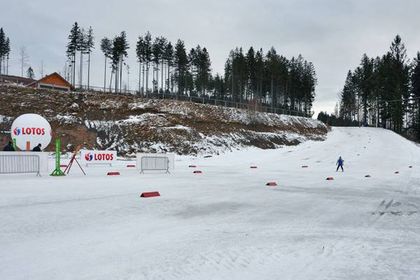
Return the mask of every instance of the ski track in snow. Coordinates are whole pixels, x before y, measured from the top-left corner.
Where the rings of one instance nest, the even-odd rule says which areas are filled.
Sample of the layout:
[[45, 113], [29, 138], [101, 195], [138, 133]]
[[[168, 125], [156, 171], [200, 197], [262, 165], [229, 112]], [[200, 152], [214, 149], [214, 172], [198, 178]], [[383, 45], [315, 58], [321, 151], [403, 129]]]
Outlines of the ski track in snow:
[[[5, 175], [0, 178], [0, 279], [237, 279], [420, 279], [420, 147], [389, 131], [370, 128], [334, 128], [325, 142], [309, 141], [298, 146], [275, 150], [247, 149], [209, 158], [178, 157], [172, 174], [140, 174], [135, 170], [125, 169], [126, 161], [114, 167], [91, 167], [86, 169], [88, 176], [83, 177], [75, 167], [70, 176], [62, 178]], [[159, 191], [162, 197], [145, 199], [138, 198], [143, 191]], [[335, 163], [339, 155], [343, 156], [345, 173], [335, 172]], [[109, 178], [104, 175], [110, 170], [119, 170], [122, 176]], [[189, 164], [193, 164], [204, 173], [196, 176]], [[264, 185], [270, 181], [276, 181], [279, 185], [273, 188]], [[328, 176], [334, 177], [334, 181], [325, 181]], [[250, 165], [256, 165], [258, 169], [250, 169]]]

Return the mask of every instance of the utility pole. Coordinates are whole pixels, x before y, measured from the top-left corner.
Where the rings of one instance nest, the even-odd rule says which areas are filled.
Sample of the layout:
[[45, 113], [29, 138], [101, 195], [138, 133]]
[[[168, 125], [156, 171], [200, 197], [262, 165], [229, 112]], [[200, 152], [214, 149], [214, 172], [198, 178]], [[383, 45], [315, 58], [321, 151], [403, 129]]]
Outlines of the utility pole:
[[[43, 78], [44, 76], [44, 65], [43, 60], [41, 60], [40, 71], [40, 78]], [[67, 61], [66, 64], [67, 66]]]
[[29, 58], [26, 51], [26, 49], [23, 45], [20, 50], [20, 59], [21, 73], [21, 77], [25, 76], [24, 75], [24, 69], [26, 65], [27, 67], [28, 58]]

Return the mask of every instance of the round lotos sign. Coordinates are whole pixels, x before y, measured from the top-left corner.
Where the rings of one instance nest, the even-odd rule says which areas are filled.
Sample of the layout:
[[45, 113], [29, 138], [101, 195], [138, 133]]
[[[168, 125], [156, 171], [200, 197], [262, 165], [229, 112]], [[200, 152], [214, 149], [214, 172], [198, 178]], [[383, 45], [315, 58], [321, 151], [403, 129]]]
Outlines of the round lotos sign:
[[49, 123], [46, 119], [39, 115], [35, 114], [24, 114], [15, 119], [12, 125], [11, 131], [11, 135], [12, 139], [16, 139], [16, 145], [19, 149], [23, 150], [27, 149], [28, 142], [30, 150], [39, 144], [41, 144], [41, 150], [45, 149], [49, 144], [51, 140], [52, 136], [51, 137], [52, 132], [51, 127]]

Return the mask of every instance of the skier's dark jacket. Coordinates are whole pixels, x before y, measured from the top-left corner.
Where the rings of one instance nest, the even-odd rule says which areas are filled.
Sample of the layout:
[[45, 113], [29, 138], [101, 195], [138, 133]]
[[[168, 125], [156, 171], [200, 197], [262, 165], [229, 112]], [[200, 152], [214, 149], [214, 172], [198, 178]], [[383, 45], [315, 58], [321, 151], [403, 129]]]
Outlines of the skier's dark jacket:
[[31, 150], [33, 151], [38, 152], [42, 151], [41, 150], [40, 146], [36, 146]]

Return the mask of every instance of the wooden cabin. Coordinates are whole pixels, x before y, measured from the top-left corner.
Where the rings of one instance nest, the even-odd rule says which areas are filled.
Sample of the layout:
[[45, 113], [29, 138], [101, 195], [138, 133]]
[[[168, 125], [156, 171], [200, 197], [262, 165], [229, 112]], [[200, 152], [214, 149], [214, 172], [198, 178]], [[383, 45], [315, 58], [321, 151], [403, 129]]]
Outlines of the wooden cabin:
[[28, 87], [33, 87], [41, 89], [51, 89], [58, 90], [69, 91], [72, 89], [72, 85], [60, 75], [55, 72], [42, 78], [28, 85]]

